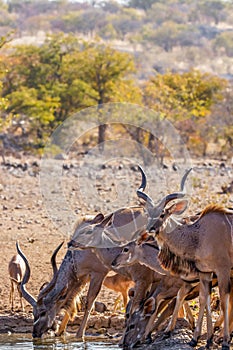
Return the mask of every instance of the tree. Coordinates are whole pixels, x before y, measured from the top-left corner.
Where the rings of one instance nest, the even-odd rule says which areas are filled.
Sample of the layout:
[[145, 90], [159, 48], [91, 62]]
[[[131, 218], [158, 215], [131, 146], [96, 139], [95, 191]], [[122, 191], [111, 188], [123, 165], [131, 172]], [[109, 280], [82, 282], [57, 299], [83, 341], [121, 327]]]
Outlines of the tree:
[[219, 34], [213, 42], [213, 47], [215, 51], [217, 51], [221, 52], [222, 49], [224, 49], [228, 57], [233, 57], [233, 32], [229, 31], [227, 31]]
[[233, 86], [231, 81], [231, 85], [228, 88], [224, 93], [224, 99], [216, 105], [212, 109], [210, 116], [208, 117], [207, 130], [210, 139], [215, 142], [221, 141], [222, 147], [222, 154], [226, 155], [227, 153], [230, 157], [232, 156], [233, 142], [233, 125], [232, 121], [233, 109]]
[[199, 7], [199, 11], [205, 16], [214, 20], [215, 25], [219, 25], [217, 24], [226, 17], [226, 13], [224, 12], [225, 8], [224, 1], [218, 0], [203, 0], [202, 2], [201, 0]]
[[[4, 134], [7, 130], [8, 126], [11, 124], [12, 116], [11, 114], [7, 114], [6, 112], [8, 107], [9, 107], [9, 103], [8, 99], [2, 96], [3, 88], [3, 83], [2, 81], [6, 73], [6, 69], [4, 64], [5, 60], [5, 56], [4, 55], [0, 55], [0, 133], [4, 133], [1, 135], [0, 140], [3, 146], [1, 151], [1, 155], [4, 163], [5, 163], [5, 159], [4, 138]], [[9, 42], [12, 40], [12, 32], [8, 32], [5, 36], [0, 37], [0, 50]]]
[[136, 14], [134, 9], [125, 9], [121, 14], [120, 16], [116, 16], [112, 19], [112, 23], [119, 37], [123, 40], [126, 38], [127, 34], [129, 35], [132, 33], [138, 33], [142, 24], [142, 23], [138, 15], [139, 14]]
[[186, 142], [189, 142], [190, 135], [194, 135], [197, 136], [196, 129], [198, 129], [198, 125], [210, 115], [212, 106], [223, 99], [223, 92], [227, 85], [227, 81], [216, 76], [206, 73], [202, 73], [196, 70], [192, 70], [182, 74], [169, 72], [163, 75], [161, 74], [157, 74], [144, 84], [144, 101], [146, 105], [156, 111], [163, 118], [167, 118], [173, 122], [180, 132]]
[[[43, 147], [47, 135], [70, 115], [92, 105], [100, 105], [110, 102], [140, 102], [140, 89], [135, 86], [133, 79], [128, 76], [134, 72], [134, 64], [133, 59], [129, 54], [119, 52], [111, 48], [95, 44], [80, 43], [73, 35], [50, 35], [42, 46], [38, 47], [33, 45], [16, 47], [6, 61], [7, 69], [1, 95], [9, 101], [7, 112], [22, 119], [27, 127], [27, 132], [31, 139], [33, 135], [38, 147]], [[104, 141], [106, 120], [101, 120], [99, 137], [100, 142]]]
[[[93, 102], [93, 104], [97, 104], [100, 106], [105, 103], [112, 102], [131, 102], [140, 103], [141, 97], [141, 92], [135, 85], [132, 79], [127, 78], [128, 75], [133, 73], [135, 69], [132, 57], [128, 54], [119, 52], [110, 47], [100, 46], [94, 46], [90, 45], [83, 53], [83, 56], [78, 58], [82, 68], [81, 80], [86, 83], [88, 89], [86, 93]], [[99, 119], [100, 124], [99, 129], [99, 138], [98, 143], [102, 146], [105, 139], [106, 124], [107, 120], [103, 119], [100, 112]]]
[[171, 51], [173, 47], [177, 45], [179, 42], [180, 34], [183, 28], [183, 26], [175, 23], [171, 21], [166, 21], [168, 22], [164, 22], [161, 26], [157, 28], [153, 34], [152, 33], [151, 39], [154, 43], [155, 44], [162, 47], [167, 52]]
[[119, 3], [117, 1], [113, 0], [108, 1], [104, 0], [105, 1], [101, 1], [100, 5], [103, 9], [105, 12], [112, 13], [116, 13], [120, 11], [121, 7]]
[[158, 25], [160, 25], [164, 22], [171, 21], [177, 23], [188, 23], [188, 12], [187, 7], [183, 6], [181, 5], [183, 4], [177, 4], [177, 2], [174, 3], [170, 1], [162, 1], [160, 2], [155, 2], [152, 6], [150, 10], [147, 14], [147, 18], [149, 19], [151, 23]]
[[10, 31], [5, 35], [0, 37], [0, 49], [6, 44], [9, 42], [13, 39], [13, 34], [14, 36], [15, 31]]
[[146, 11], [150, 9], [154, 3], [161, 2], [158, 0], [129, 0], [128, 3], [128, 7], [130, 7], [142, 9]]
[[8, 99], [9, 105], [6, 112], [13, 114], [15, 117], [23, 119], [27, 127], [27, 132], [32, 136], [35, 132], [35, 140], [37, 139], [38, 146], [42, 147], [46, 137], [51, 131], [55, 127], [67, 116], [63, 110], [61, 99], [67, 84], [62, 79], [62, 73], [64, 57], [74, 50], [79, 50], [79, 46], [78, 41], [71, 36], [53, 35], [55, 36], [49, 36], [43, 45], [39, 47], [32, 45], [16, 47], [10, 56], [6, 59], [7, 71], [4, 80], [2, 96]]

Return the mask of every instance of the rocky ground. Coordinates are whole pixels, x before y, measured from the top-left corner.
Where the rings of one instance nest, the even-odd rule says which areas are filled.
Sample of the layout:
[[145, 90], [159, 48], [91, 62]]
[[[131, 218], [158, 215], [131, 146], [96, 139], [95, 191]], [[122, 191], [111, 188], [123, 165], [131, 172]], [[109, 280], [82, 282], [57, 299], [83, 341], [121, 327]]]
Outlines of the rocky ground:
[[[31, 306], [27, 304], [24, 313], [20, 310], [17, 296], [15, 310], [11, 311], [9, 300], [10, 282], [8, 274], [8, 263], [10, 259], [16, 252], [15, 243], [17, 239], [23, 251], [29, 260], [31, 268], [31, 279], [28, 284], [28, 289], [32, 295], [37, 296], [39, 288], [44, 282], [50, 280], [52, 273], [50, 263], [50, 256], [59, 243], [63, 240], [67, 243], [72, 232], [72, 226], [76, 216], [83, 214], [92, 214], [99, 211], [106, 213], [116, 208], [138, 203], [135, 193], [135, 188], [140, 184], [140, 177], [136, 167], [128, 162], [119, 160], [102, 165], [94, 158], [90, 162], [82, 158], [61, 160], [61, 186], [67, 208], [62, 208], [58, 204], [61, 193], [59, 189], [52, 189], [59, 195], [51, 198], [44, 193], [48, 190], [46, 186], [54, 187], [53, 172], [49, 170], [47, 175], [48, 185], [44, 184], [40, 174], [40, 160], [32, 157], [21, 156], [20, 159], [8, 157], [5, 164], [0, 165], [0, 194], [1, 216], [0, 225], [1, 245], [0, 268], [0, 333], [14, 332], [19, 333], [32, 332], [32, 313]], [[193, 171], [188, 182], [188, 188], [190, 192], [190, 203], [189, 212], [198, 211], [207, 204], [213, 202], [233, 207], [233, 196], [231, 192], [226, 190], [233, 180], [233, 173], [232, 164], [225, 160], [205, 160], [193, 160]], [[106, 303], [107, 311], [103, 314], [94, 313], [89, 320], [87, 333], [117, 336], [122, 332], [124, 321], [123, 311], [113, 313], [114, 300], [118, 296], [115, 292], [103, 287], [97, 300]], [[161, 178], [169, 178], [161, 187], [153, 177], [160, 176], [153, 169], [149, 169], [148, 191], [152, 197], [159, 196], [164, 189], [174, 191], [180, 178], [176, 171], [168, 163], [168, 167], [163, 167]], [[187, 349], [191, 348], [185, 344], [192, 334], [187, 324], [180, 322], [177, 327], [172, 338], [164, 339], [162, 333], [157, 335], [156, 341], [156, 349]], [[83, 314], [79, 314], [74, 323], [70, 325], [68, 331], [75, 332]], [[57, 258], [59, 265], [66, 252], [66, 243], [64, 244]], [[64, 213], [70, 214], [70, 222]]]

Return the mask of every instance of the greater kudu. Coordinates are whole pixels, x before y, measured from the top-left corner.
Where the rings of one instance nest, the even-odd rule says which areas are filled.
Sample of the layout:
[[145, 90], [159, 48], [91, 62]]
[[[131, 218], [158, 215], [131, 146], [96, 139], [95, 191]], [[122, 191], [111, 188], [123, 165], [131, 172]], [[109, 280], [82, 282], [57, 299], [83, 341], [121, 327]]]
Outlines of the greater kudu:
[[[155, 319], [158, 315], [159, 308], [162, 303], [164, 308], [164, 300], [168, 303], [175, 298], [176, 300], [170, 321], [165, 329], [165, 333], [168, 334], [174, 329], [179, 312], [182, 307], [183, 303], [191, 326], [194, 328], [194, 319], [188, 305], [184, 300], [195, 290], [198, 297], [198, 274], [190, 276], [188, 283], [187, 280], [187, 276], [185, 281], [178, 276], [173, 276], [161, 267], [158, 259], [159, 249], [155, 241], [151, 240], [151, 237], [147, 237], [147, 241], [138, 245], [137, 242], [132, 242], [125, 246], [120, 253], [112, 263], [113, 266], [120, 267], [134, 264], [134, 263], [138, 262], [147, 266], [154, 270], [161, 272], [163, 275], [159, 284], [151, 296], [149, 300], [145, 301], [145, 308], [141, 307], [140, 313], [140, 317], [132, 316], [132, 319], [130, 323], [131, 328], [128, 327], [124, 341], [125, 344], [129, 344], [130, 340], [133, 344], [137, 344], [139, 341], [142, 342], [151, 334], [153, 330], [157, 328], [157, 321], [154, 326]], [[132, 334], [133, 324], [135, 328], [140, 329], [140, 336], [137, 337], [138, 334]], [[142, 318], [145, 322], [141, 322]], [[146, 316], [144, 313], [146, 309]]]
[[167, 205], [171, 199], [169, 195], [164, 197], [159, 203], [155, 204], [151, 198], [139, 189], [138, 196], [146, 201], [149, 217], [147, 228], [148, 232], [153, 232], [160, 247], [159, 260], [163, 268], [167, 269], [173, 273], [178, 275], [183, 274], [195, 273], [199, 274], [200, 284], [199, 298], [200, 302], [200, 309], [197, 324], [192, 341], [190, 343], [191, 346], [196, 346], [201, 330], [204, 310], [207, 306], [207, 347], [212, 343], [213, 333], [211, 318], [209, 285], [212, 278], [212, 272], [217, 276], [221, 305], [224, 321], [224, 333], [223, 337], [222, 350], [228, 350], [230, 338], [229, 331], [229, 322], [228, 309], [231, 284], [230, 278], [233, 265], [233, 210], [227, 209], [220, 206], [212, 204], [206, 207], [201, 213], [199, 218], [193, 224], [184, 224], [172, 217], [173, 214], [179, 215], [186, 209], [187, 201], [181, 201], [169, 207]]
[[[87, 296], [87, 303], [82, 321], [77, 333], [77, 337], [83, 339], [88, 318], [95, 300], [101, 288], [104, 279], [109, 271], [112, 270], [111, 263], [120, 252], [122, 248], [102, 248], [100, 253], [101, 259], [89, 249], [72, 251], [68, 250], [62, 262], [56, 275], [46, 288], [41, 291], [37, 300], [26, 290], [26, 285], [30, 277], [30, 269], [29, 264], [25, 256], [18, 246], [18, 251], [25, 261], [27, 268], [21, 284], [21, 290], [24, 297], [33, 307], [34, 322], [33, 327], [33, 337], [40, 337], [50, 329], [55, 329], [55, 317], [63, 307], [68, 307], [82, 286], [90, 280]], [[131, 278], [135, 283], [135, 288], [137, 291], [134, 303], [135, 308], [139, 307], [140, 302], [145, 296], [150, 286], [157, 278], [158, 282], [161, 276], [148, 268], [136, 263], [133, 267], [118, 269], [117, 272]]]
[[[148, 218], [147, 213], [143, 207], [132, 207], [130, 208], [123, 208], [105, 217], [99, 213], [92, 221], [85, 221], [77, 226], [72, 239], [67, 246], [71, 249], [82, 249], [87, 250], [90, 246], [102, 262], [106, 265], [106, 248], [98, 248], [106, 245], [112, 247], [116, 246], [116, 244], [122, 244], [123, 241], [132, 240], [136, 238], [144, 231]], [[181, 184], [181, 191], [170, 195], [170, 198], [174, 199], [185, 195], [183, 193], [185, 181], [189, 173], [186, 173], [182, 179]], [[135, 288], [141, 290], [144, 283], [144, 290], [149, 289], [148, 281], [144, 279], [137, 281]], [[131, 312], [134, 312], [135, 305], [139, 305], [142, 295], [141, 293], [135, 293], [135, 298], [132, 307]], [[144, 189], [145, 188], [146, 180], [143, 170], [139, 168], [142, 175], [142, 182], [139, 190]], [[133, 268], [138, 269], [138, 264], [135, 266], [130, 267]], [[118, 248], [111, 248], [116, 252]], [[110, 250], [108, 247], [108, 256]], [[160, 274], [158, 279], [161, 279]]]
[[[90, 278], [90, 282], [87, 297], [87, 302], [85, 312], [81, 324], [77, 333], [77, 338], [84, 338], [87, 321], [92, 308], [93, 303], [99, 292], [103, 281], [108, 272], [113, 269], [111, 263], [121, 250], [119, 247], [107, 248], [97, 248], [94, 253], [90, 248], [84, 250], [68, 251], [65, 256], [57, 273], [48, 286], [39, 295], [37, 301], [26, 291], [26, 284], [29, 280], [30, 274], [29, 264], [21, 285], [21, 289], [24, 296], [33, 306], [34, 321], [33, 330], [33, 337], [40, 337], [49, 329], [53, 327], [55, 318], [62, 307], [68, 303], [68, 300], [72, 300], [84, 283]], [[143, 207], [133, 207], [120, 209], [104, 218], [101, 213], [87, 223], [86, 220], [78, 224], [90, 227], [94, 226], [98, 232], [107, 227], [107, 245], [112, 242], [115, 247], [114, 239], [118, 243], [122, 236], [131, 239], [138, 236], [145, 228], [148, 219], [145, 211]], [[116, 271], [128, 276], [135, 282], [136, 293], [132, 305], [132, 310], [136, 309], [144, 297], [152, 282], [157, 279], [159, 281], [161, 277], [159, 274], [146, 267], [136, 263], [134, 266], [120, 269]], [[25, 261], [27, 260], [23, 253], [19, 250]], [[106, 239], [103, 244], [106, 246]], [[119, 233], [118, 238], [116, 233]]]

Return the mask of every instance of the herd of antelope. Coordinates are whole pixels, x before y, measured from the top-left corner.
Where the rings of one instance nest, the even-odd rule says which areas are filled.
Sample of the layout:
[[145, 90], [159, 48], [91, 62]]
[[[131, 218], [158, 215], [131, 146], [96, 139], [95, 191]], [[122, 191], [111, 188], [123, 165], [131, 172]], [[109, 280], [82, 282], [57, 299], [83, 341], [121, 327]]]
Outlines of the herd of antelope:
[[[231, 278], [231, 269], [233, 265], [233, 209], [211, 204], [197, 214], [188, 217], [183, 215], [187, 207], [185, 183], [191, 169], [186, 172], [181, 180], [180, 191], [169, 194], [156, 202], [145, 192], [146, 184], [146, 176], [143, 169], [139, 167], [142, 179], [137, 195], [142, 205], [133, 207], [121, 208], [105, 216], [100, 213], [94, 217], [87, 216], [78, 221], [64, 258], [58, 269], [56, 263], [56, 255], [62, 244], [55, 251], [52, 257], [53, 277], [39, 292], [37, 300], [27, 291], [26, 286], [30, 278], [30, 269], [29, 262], [17, 243], [17, 254], [9, 264], [9, 271], [12, 284], [11, 295], [11, 304], [13, 309], [13, 298], [14, 284], [17, 284], [20, 294], [33, 308], [34, 320], [32, 334], [34, 338], [40, 338], [52, 331], [58, 336], [65, 332], [68, 321], [73, 319], [77, 311], [77, 300], [85, 286], [89, 282], [83, 318], [76, 334], [77, 338], [84, 339], [88, 319], [95, 301], [103, 284], [124, 294], [125, 314], [125, 327], [119, 345], [126, 349], [135, 347], [141, 344], [151, 342], [153, 333], [161, 328], [170, 317], [164, 333], [168, 337], [174, 330], [178, 316], [184, 314], [194, 331], [189, 345], [195, 348], [201, 335], [204, 314], [206, 315], [207, 333], [206, 348], [211, 348], [215, 328], [221, 327], [222, 350], [230, 349], [230, 335], [233, 330], [233, 290]], [[213, 328], [211, 312], [211, 289], [218, 285], [221, 310], [220, 315]], [[188, 301], [199, 297], [199, 312], [196, 324]], [[66, 314], [59, 326], [56, 317], [63, 308]], [[115, 271], [116, 276], [106, 276], [111, 271]]]

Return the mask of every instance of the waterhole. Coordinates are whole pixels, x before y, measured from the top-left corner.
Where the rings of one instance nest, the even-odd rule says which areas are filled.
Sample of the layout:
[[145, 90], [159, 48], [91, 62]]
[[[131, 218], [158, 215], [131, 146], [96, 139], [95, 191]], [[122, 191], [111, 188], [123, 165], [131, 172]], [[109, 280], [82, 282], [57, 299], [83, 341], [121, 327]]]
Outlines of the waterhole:
[[96, 339], [95, 338], [91, 339], [87, 338], [85, 342], [78, 342], [76, 338], [58, 339], [54, 339], [39, 341], [33, 341], [29, 335], [21, 334], [0, 334], [0, 350], [34, 350], [79, 350], [97, 350], [116, 349], [120, 349], [116, 342], [112, 342]]

